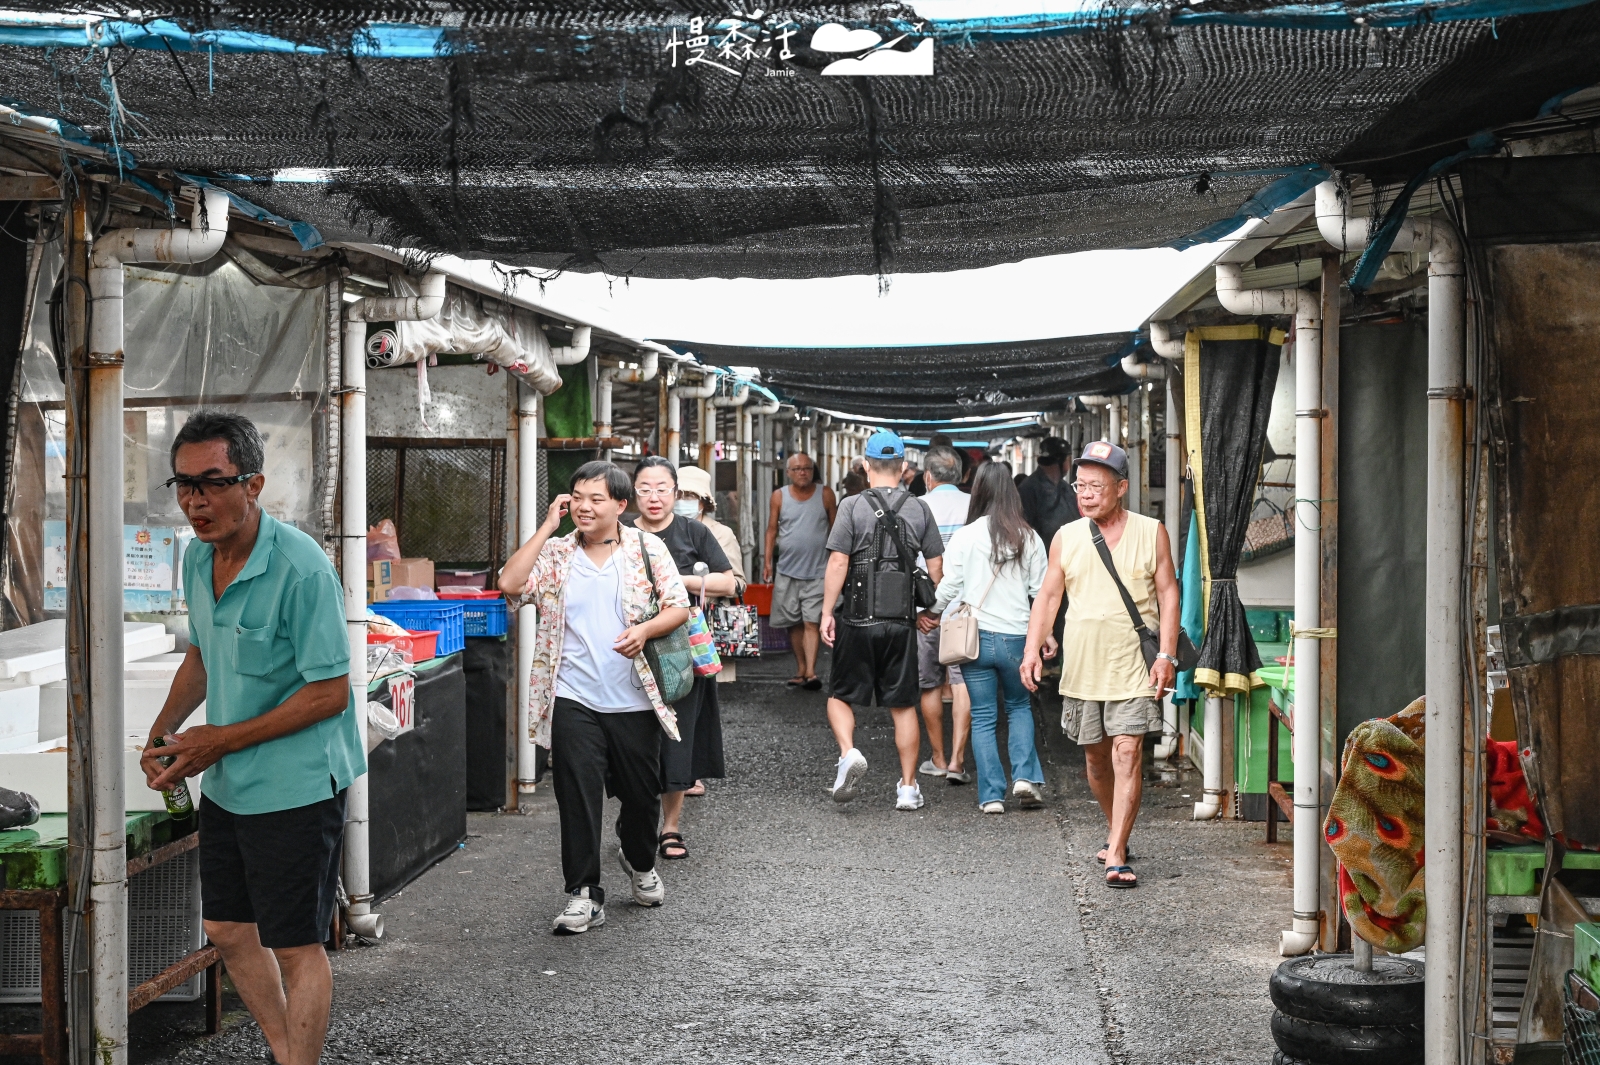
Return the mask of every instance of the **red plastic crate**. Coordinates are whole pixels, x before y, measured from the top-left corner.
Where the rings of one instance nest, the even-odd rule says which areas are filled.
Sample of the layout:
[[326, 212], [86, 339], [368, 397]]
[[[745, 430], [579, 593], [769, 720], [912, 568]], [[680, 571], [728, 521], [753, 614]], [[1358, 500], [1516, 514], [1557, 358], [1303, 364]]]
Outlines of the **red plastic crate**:
[[422, 662], [436, 657], [436, 644], [439, 634], [439, 630], [410, 632], [404, 636], [394, 636], [378, 633], [368, 633], [367, 644], [389, 644], [402, 651], [407, 651], [411, 654], [413, 662]]

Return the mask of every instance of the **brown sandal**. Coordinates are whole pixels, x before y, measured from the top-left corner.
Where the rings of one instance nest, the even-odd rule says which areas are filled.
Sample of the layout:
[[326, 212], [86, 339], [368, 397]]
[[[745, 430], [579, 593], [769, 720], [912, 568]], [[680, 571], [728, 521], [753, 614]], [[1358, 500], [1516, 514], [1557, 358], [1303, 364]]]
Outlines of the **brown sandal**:
[[[676, 832], [666, 832], [660, 834], [658, 838], [658, 857], [669, 860], [677, 860], [686, 859], [689, 855], [681, 834]], [[669, 850], [675, 850], [679, 853], [669, 853]]]

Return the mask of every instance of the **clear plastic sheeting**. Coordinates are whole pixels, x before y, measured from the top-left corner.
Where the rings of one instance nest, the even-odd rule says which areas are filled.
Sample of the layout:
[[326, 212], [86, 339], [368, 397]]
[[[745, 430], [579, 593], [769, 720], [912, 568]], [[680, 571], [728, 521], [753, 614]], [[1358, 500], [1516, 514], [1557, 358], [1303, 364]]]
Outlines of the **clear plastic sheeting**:
[[[394, 323], [395, 342], [380, 354], [374, 354], [369, 344], [368, 365], [389, 366], [421, 363], [430, 356], [447, 353], [471, 355], [522, 374], [528, 383], [544, 395], [560, 387], [561, 380], [548, 339], [533, 313], [451, 284], [440, 314], [434, 319]], [[405, 274], [394, 274], [389, 281], [392, 296], [418, 296], [418, 284]]]
[[[326, 291], [260, 286], [232, 261], [220, 257], [209, 263], [184, 267], [127, 266], [125, 291], [124, 510], [126, 558], [125, 610], [141, 613], [182, 612], [181, 555], [191, 535], [172, 488], [161, 487], [169, 475], [172, 440], [191, 413], [208, 405], [243, 413], [259, 427], [265, 444], [264, 510], [321, 539], [318, 425], [326, 410]], [[66, 485], [64, 388], [52, 339], [50, 298], [63, 261], [57, 247], [51, 245], [42, 264], [39, 293], [22, 357], [15, 467], [18, 486], [42, 484], [42, 506], [33, 506], [18, 493], [19, 509], [10, 516], [8, 550], [12, 555], [12, 598], [27, 621], [64, 607]]]

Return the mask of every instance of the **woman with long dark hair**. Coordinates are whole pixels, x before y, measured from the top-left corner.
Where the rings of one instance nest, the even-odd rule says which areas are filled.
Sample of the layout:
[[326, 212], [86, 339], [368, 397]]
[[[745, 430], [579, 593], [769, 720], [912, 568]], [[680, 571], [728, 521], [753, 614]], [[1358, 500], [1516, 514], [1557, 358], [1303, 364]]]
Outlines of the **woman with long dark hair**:
[[953, 534], [946, 548], [944, 573], [932, 615], [938, 617], [953, 603], [965, 603], [978, 622], [979, 658], [961, 666], [972, 702], [971, 747], [977, 767], [978, 801], [984, 814], [1006, 813], [1007, 775], [999, 754], [996, 729], [1002, 701], [1008, 720], [1008, 751], [1013, 781], [1009, 796], [1024, 810], [1042, 807], [1043, 772], [1034, 742], [1034, 726], [1028, 691], [1022, 684], [1020, 671], [1033, 598], [1041, 588], [1048, 564], [1044, 544], [1024, 519], [1020, 496], [1005, 466], [990, 461], [975, 469], [967, 524]]
[[[685, 587], [696, 600], [734, 593], [736, 585], [730, 561], [710, 530], [699, 521], [700, 499], [685, 499], [679, 489], [676, 469], [662, 456], [649, 456], [638, 462], [632, 478], [638, 516], [626, 522], [661, 539], [670, 552]], [[697, 676], [690, 694], [674, 705], [680, 737], [663, 742], [661, 764], [663, 791], [661, 797], [662, 820], [658, 852], [665, 860], [688, 858], [680, 822], [685, 794], [706, 778], [723, 778], [724, 764], [720, 715], [715, 678]], [[702, 576], [693, 574], [697, 563], [704, 563], [710, 571]]]

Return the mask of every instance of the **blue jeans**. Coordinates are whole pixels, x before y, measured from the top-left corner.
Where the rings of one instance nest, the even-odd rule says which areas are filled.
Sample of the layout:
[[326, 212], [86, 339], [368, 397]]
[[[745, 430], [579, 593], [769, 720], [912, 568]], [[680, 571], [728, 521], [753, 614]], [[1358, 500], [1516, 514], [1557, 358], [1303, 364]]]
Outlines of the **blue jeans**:
[[1034, 740], [1034, 724], [1029, 694], [1021, 679], [1020, 668], [1026, 637], [1021, 635], [1010, 635], [980, 630], [979, 656], [975, 661], [961, 665], [972, 704], [971, 746], [977, 769], [978, 799], [980, 804], [1004, 799], [1008, 780], [999, 753], [996, 732], [1000, 698], [1003, 692], [1008, 725], [1008, 753], [1014, 778], [1044, 784], [1044, 776]]

